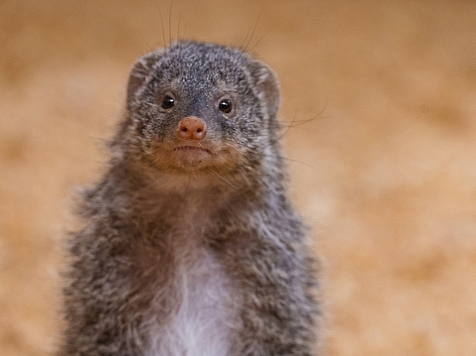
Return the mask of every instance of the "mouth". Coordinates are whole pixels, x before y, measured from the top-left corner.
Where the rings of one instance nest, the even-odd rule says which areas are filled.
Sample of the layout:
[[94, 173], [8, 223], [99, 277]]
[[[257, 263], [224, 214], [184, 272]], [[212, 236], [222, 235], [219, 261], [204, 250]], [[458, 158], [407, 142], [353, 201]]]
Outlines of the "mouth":
[[208, 149], [196, 146], [181, 146], [177, 147], [172, 151], [177, 152], [205, 152], [209, 154], [211, 154], [211, 153]]
[[194, 166], [199, 164], [211, 156], [211, 152], [207, 149], [202, 147], [197, 146], [193, 146], [183, 145], [184, 146], [179, 146], [173, 149], [173, 153], [175, 157], [182, 166]]

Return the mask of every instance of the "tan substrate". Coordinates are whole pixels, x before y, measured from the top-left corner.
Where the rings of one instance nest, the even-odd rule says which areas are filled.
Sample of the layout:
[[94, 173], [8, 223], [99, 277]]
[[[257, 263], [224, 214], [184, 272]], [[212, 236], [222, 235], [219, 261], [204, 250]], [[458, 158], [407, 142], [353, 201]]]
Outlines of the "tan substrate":
[[[476, 25], [476, 5], [471, 1], [228, 1], [180, 1], [173, 2], [171, 21], [172, 37], [176, 39], [179, 17], [181, 36], [227, 44], [240, 46], [263, 10], [249, 47], [266, 35], [251, 51], [274, 67], [281, 79], [283, 92], [282, 117], [299, 123], [318, 114], [317, 119], [289, 130], [285, 140], [297, 203], [314, 228], [317, 248], [325, 260], [325, 297], [328, 313], [326, 355], [476, 355]], [[136, 57], [163, 42], [159, 8], [168, 33], [169, 2], [149, 1], [4, 1], [0, 3], [0, 351], [3, 356], [29, 355], [44, 356], [53, 348], [59, 326], [55, 313], [59, 306], [58, 267], [60, 263], [59, 242], [68, 220], [69, 200], [74, 187], [91, 181], [98, 176], [106, 155], [101, 146], [121, 112], [128, 70]]]

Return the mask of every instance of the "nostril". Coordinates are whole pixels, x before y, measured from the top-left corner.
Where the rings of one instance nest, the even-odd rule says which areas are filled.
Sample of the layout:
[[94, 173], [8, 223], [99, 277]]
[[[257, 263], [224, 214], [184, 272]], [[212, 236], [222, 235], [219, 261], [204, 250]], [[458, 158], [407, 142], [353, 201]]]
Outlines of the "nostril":
[[205, 138], [207, 131], [207, 126], [204, 120], [200, 118], [191, 116], [190, 117], [186, 117], [182, 119], [179, 123], [178, 130], [178, 136], [183, 139], [192, 140], [201, 140]]

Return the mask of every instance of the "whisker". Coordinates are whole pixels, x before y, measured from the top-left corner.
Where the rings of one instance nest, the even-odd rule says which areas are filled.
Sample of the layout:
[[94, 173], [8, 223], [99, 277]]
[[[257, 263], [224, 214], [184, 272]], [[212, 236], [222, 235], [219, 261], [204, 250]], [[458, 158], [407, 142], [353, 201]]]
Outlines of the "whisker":
[[[331, 115], [323, 116], [320, 115], [326, 110], [327, 106], [327, 101], [323, 109], [315, 115], [309, 119], [301, 120], [297, 120], [297, 122], [293, 116], [293, 119], [290, 125], [283, 125], [289, 128], [290, 127], [295, 127], [300, 126], [313, 121], [315, 120], [319, 120], [331, 117]], [[285, 121], [280, 121], [283, 122], [287, 122]]]
[[156, 156], [158, 157], [153, 161], [154, 165], [160, 158], [160, 156]]
[[274, 155], [263, 154], [264, 156], [274, 158], [281, 158], [287, 161], [295, 163], [299, 163], [304, 165], [316, 171], [317, 172], [319, 172], [317, 168], [309, 164], [299, 160], [294, 159], [287, 157], [282, 156]]
[[159, 6], [158, 6], [157, 2], [154, 2], [155, 6], [156, 6], [159, 13], [160, 18], [161, 22], [162, 33], [163, 45], [164, 48], [167, 48], [165, 36], [165, 31], [163, 18], [162, 13]]
[[202, 147], [201, 148], [206, 150], [209, 151], [206, 147], [205, 148], [201, 142], [198, 142], [198, 146]]
[[247, 52], [247, 48], [251, 42], [252, 39], [256, 29], [261, 16], [263, 12], [263, 9], [261, 9], [259, 13], [256, 21], [254, 26], [250, 37], [248, 41], [245, 46], [244, 50], [242, 51]]
[[169, 47], [171, 46], [172, 40], [171, 23], [171, 18], [172, 10], [173, 0], [171, 0], [170, 6], [169, 9], [169, 18], [168, 22], [169, 28]]
[[232, 187], [236, 189], [238, 189], [237, 187], [227, 180], [221, 175], [217, 172], [212, 169], [213, 168], [210, 168], [210, 172], [216, 175], [217, 176]]
[[189, 174], [189, 177], [185, 192], [183, 196], [183, 200], [185, 200], [187, 196], [187, 194], [189, 189], [192, 176], [192, 174]]
[[161, 174], [153, 181], [149, 184], [146, 185], [138, 190], [139, 193], [145, 192], [144, 191], [157, 183], [165, 174], [168, 170], [168, 168], [163, 171], [160, 172], [163, 174]]
[[329, 116], [316, 116], [312, 118], [304, 120], [297, 121], [293, 124], [287, 125], [281, 125], [287, 129], [289, 128], [293, 128], [301, 126], [313, 121], [324, 119], [332, 117], [332, 115], [327, 115]]
[[283, 130], [285, 131], [274, 140], [270, 141], [269, 145], [265, 146], [267, 147], [274, 144], [279, 141], [288, 133], [290, 128], [293, 128], [306, 124], [315, 120], [325, 119], [326, 118], [331, 117], [331, 115], [325, 116], [321, 116], [321, 115], [325, 110], [327, 106], [327, 101], [324, 107], [318, 114], [314, 116], [309, 119], [296, 121], [295, 119], [297, 111], [297, 109], [290, 124], [288, 125], [283, 125], [285, 129]]
[[189, 22], [187, 21], [185, 24], [184, 32], [183, 33], [182, 38], [185, 39], [186, 32], [188, 27]]
[[278, 137], [278, 140], [282, 139], [283, 136], [284, 138], [284, 136], [289, 130], [292, 126], [292, 124], [293, 124], [297, 114], [297, 107], [294, 112], [293, 118], [290, 125], [288, 126], [282, 134], [282, 135]]
[[250, 27], [247, 32], [247, 33], [243, 42], [239, 47], [239, 48], [243, 53], [244, 51], [244, 46], [248, 39], [248, 37], [250, 34], [253, 26], [250, 26]]
[[179, 16], [177, 30], [177, 42], [181, 41], [180, 40], [180, 30], [181, 16], [181, 12], [179, 12]]
[[316, 133], [317, 131], [313, 129], [311, 129], [307, 127], [302, 127], [299, 125], [295, 125], [290, 128], [300, 130], [307, 132], [311, 132]]
[[248, 52], [250, 52], [251, 53], [256, 46], [270, 33], [270, 30], [268, 30], [265, 34], [260, 37], [256, 43], [255, 41], [255, 44], [250, 48]]
[[[134, 43], [134, 47], [138, 50], [138, 52], [142, 54], [142, 56], [145, 56], [146, 54], [138, 45]], [[149, 49], [149, 52], [153, 52], [154, 51], [150, 45], [147, 41], [143, 39], [144, 42]]]

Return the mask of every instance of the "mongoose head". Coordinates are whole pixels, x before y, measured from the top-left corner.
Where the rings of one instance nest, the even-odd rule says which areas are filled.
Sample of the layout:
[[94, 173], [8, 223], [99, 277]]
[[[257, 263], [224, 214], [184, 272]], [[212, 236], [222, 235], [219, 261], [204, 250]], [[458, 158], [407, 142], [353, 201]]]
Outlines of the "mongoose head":
[[134, 156], [152, 167], [178, 174], [194, 172], [195, 176], [208, 173], [237, 174], [258, 168], [268, 156], [277, 155], [273, 150], [277, 140], [279, 95], [279, 83], [273, 71], [261, 61], [251, 58], [240, 50], [214, 44], [185, 41], [172, 44], [169, 48], [156, 50], [140, 58], [131, 71], [127, 89], [127, 118], [116, 140], [124, 150], [134, 151]]

